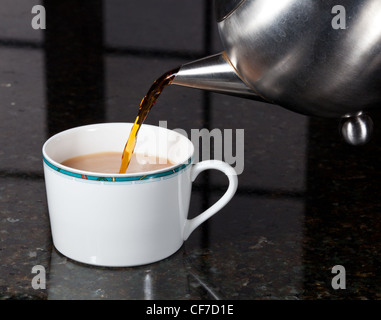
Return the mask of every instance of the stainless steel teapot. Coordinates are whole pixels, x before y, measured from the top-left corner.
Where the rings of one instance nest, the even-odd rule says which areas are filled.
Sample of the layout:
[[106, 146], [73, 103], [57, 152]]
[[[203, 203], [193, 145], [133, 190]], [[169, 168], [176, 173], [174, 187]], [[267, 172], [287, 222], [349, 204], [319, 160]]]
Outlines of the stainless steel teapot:
[[[338, 1], [328, 0], [323, 1], [309, 0], [215, 0], [216, 17], [224, 52], [182, 65], [172, 84], [208, 90], [273, 103], [302, 114], [313, 116], [342, 118], [342, 134], [346, 141], [354, 145], [363, 144], [369, 140], [373, 124], [371, 119], [364, 112], [373, 108], [379, 108], [381, 101], [381, 0], [343, 0], [340, 7], [343, 11], [333, 10]], [[337, 28], [334, 21], [342, 23]]]

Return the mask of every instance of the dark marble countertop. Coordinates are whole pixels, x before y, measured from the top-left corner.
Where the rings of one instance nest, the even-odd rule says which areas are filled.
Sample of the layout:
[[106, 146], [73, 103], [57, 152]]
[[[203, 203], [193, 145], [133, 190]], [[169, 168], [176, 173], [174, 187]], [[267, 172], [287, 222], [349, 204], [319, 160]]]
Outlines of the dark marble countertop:
[[[273, 105], [175, 86], [167, 88], [145, 122], [156, 125], [165, 120], [169, 128], [180, 128], [189, 133], [194, 129], [244, 129], [244, 171], [238, 176], [239, 187], [233, 200], [216, 215], [195, 231], [176, 254], [160, 262], [133, 268], [101, 268], [78, 263], [58, 253], [52, 243], [43, 172], [41, 148], [47, 138], [64, 129], [91, 123], [134, 121], [139, 102], [155, 79], [165, 72], [184, 63], [222, 50], [212, 12], [211, 1], [199, 0], [158, 0], [126, 1], [117, 0], [45, 1], [47, 30], [35, 30], [31, 27], [32, 5], [28, 0], [5, 1], [0, 10], [0, 299], [165, 299], [188, 300], [213, 299], [251, 300], [284, 299], [381, 299], [381, 146], [381, 115], [374, 112], [375, 133], [372, 141], [365, 146], [355, 147], [344, 144], [338, 133], [338, 119], [309, 118]], [[212, 172], [200, 175], [195, 182], [189, 215], [194, 216], [215, 202], [224, 192], [227, 183], [220, 174]], [[332, 267], [342, 265], [346, 272], [346, 289], [334, 289]], [[46, 271], [46, 289], [33, 289], [34, 266], [42, 266]]]

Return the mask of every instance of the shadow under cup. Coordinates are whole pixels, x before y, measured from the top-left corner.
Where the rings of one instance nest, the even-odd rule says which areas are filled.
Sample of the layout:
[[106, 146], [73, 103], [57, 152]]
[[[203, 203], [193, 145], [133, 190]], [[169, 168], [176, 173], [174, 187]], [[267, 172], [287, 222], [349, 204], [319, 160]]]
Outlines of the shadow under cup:
[[[141, 125], [135, 151], [139, 154], [167, 159], [175, 164], [160, 170], [146, 172], [125, 174], [111, 174], [82, 171], [63, 166], [61, 162], [76, 156], [102, 152], [122, 152], [133, 123], [105, 123], [73, 128], [57, 134], [46, 141], [43, 147], [44, 172], [49, 213], [53, 242], [57, 250], [71, 259], [92, 265], [121, 267], [148, 264], [165, 258], [177, 251], [195, 228], [222, 208], [233, 196], [237, 187], [237, 178], [233, 168], [221, 161], [205, 161], [192, 165], [194, 149], [192, 142], [179, 133], [164, 128], [148, 125]], [[229, 187], [223, 197], [210, 208], [191, 220], [187, 219], [191, 194], [192, 182], [201, 171], [215, 168], [225, 173], [229, 179]]]

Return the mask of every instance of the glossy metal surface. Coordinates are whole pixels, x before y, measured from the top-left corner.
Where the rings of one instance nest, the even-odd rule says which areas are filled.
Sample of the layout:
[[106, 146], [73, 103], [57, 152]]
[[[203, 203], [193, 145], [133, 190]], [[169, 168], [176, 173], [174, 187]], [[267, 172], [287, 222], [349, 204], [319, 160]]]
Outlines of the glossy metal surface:
[[345, 118], [341, 123], [341, 133], [344, 140], [350, 144], [355, 145], [362, 145], [367, 143], [370, 139], [372, 135], [373, 131], [373, 122], [369, 115], [361, 114], [356, 116], [352, 117]]
[[[228, 58], [241, 79], [258, 95], [262, 96], [266, 101], [277, 104], [302, 114], [326, 117], [342, 117], [356, 114], [361, 111], [377, 107], [381, 101], [381, 2], [377, 0], [349, 0], [344, 3], [346, 29], [333, 29], [332, 21], [338, 13], [332, 13], [332, 8], [338, 3], [334, 1], [278, 0], [246, 0], [242, 2], [232, 0], [230, 5], [228, 0], [215, 0], [215, 6], [220, 19], [225, 14], [226, 18], [218, 23], [221, 38]], [[193, 73], [192, 86], [197, 87], [197, 74]], [[204, 89], [202, 84], [205, 77], [204, 72], [200, 77], [199, 87]], [[220, 83], [224, 79], [218, 78], [215, 83]], [[233, 12], [229, 12], [229, 8], [236, 8]], [[227, 87], [231, 84], [226, 77]], [[208, 86], [214, 86], [211, 81]], [[182, 85], [188, 85], [183, 81]]]

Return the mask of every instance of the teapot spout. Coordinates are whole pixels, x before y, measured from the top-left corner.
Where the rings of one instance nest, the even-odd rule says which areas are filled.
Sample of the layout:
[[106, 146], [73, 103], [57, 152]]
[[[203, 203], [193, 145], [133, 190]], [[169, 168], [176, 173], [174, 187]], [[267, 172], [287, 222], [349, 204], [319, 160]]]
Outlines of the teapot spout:
[[210, 56], [182, 65], [171, 84], [205, 90], [220, 93], [256, 100], [267, 102], [244, 83], [237, 74], [234, 68], [224, 52], [218, 54]]

